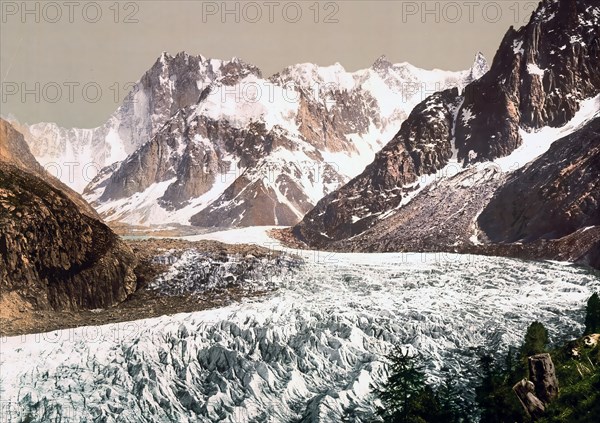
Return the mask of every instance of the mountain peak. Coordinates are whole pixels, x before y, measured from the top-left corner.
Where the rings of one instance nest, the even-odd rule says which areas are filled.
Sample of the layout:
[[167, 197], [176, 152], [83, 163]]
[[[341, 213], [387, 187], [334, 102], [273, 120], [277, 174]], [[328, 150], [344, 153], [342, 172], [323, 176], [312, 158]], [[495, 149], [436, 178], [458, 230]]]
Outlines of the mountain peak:
[[160, 62], [164, 64], [166, 61], [172, 58], [168, 52], [164, 51], [163, 51], [160, 56], [159, 59]]
[[388, 60], [388, 59], [386, 55], [381, 55], [374, 63], [371, 67], [375, 70], [384, 70], [389, 68], [394, 65]]
[[478, 52], [475, 57], [474, 63], [471, 68], [471, 77], [473, 81], [480, 78], [489, 71], [489, 67], [488, 62], [482, 52]]

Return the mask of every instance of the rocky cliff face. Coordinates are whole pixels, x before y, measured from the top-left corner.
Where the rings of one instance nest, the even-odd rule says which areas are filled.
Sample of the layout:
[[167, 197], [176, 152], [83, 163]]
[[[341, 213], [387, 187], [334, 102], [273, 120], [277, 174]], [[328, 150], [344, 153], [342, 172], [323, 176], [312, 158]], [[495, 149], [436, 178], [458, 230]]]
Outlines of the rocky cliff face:
[[[517, 31], [509, 30], [494, 60], [491, 70], [460, 93], [448, 91], [435, 94], [414, 109], [396, 137], [377, 155], [376, 159], [360, 176], [322, 200], [293, 230], [294, 236], [312, 247], [360, 251], [474, 251], [541, 258], [567, 258], [594, 265], [598, 259], [598, 238], [594, 229], [598, 223], [597, 118], [600, 108], [599, 99], [581, 101], [600, 92], [600, 62], [595, 44], [599, 34], [600, 7], [591, 2], [543, 1], [528, 25]], [[524, 248], [509, 244], [516, 241], [529, 242]], [[542, 132], [532, 131], [543, 126]]]
[[[394, 251], [463, 251], [538, 258], [551, 258], [578, 261], [597, 267], [600, 233], [598, 206], [598, 149], [600, 145], [600, 118], [596, 118], [576, 132], [553, 143], [549, 151], [522, 169], [506, 175], [497, 163], [483, 163], [450, 177], [443, 177], [423, 190], [409, 203], [395, 213], [354, 238], [333, 243], [321, 243], [320, 246], [344, 250], [389, 252]], [[531, 248], [530, 254], [522, 250]], [[518, 242], [518, 247], [512, 244]]]
[[407, 120], [403, 123], [399, 132], [376, 156], [375, 160], [367, 167], [363, 173], [338, 190], [321, 200], [314, 209], [310, 211], [296, 228], [297, 236], [316, 242], [322, 237], [331, 240], [340, 240], [359, 234], [369, 227], [386, 212], [399, 207], [404, 199], [423, 186], [418, 177], [433, 173], [447, 165], [453, 154], [453, 124], [460, 99], [457, 88], [434, 94], [415, 108]]
[[529, 24], [517, 30], [509, 29], [502, 42], [489, 72], [466, 89], [456, 128], [456, 143], [459, 159], [466, 161], [485, 161], [508, 155], [521, 144], [519, 129], [531, 130], [547, 126], [559, 127], [570, 121], [579, 109], [579, 101], [596, 95], [600, 90], [600, 15], [597, 3], [593, 1], [559, 0], [544, 0], [534, 13]]
[[21, 136], [6, 122], [0, 121], [0, 285], [2, 292], [2, 318], [12, 318], [15, 307], [39, 309], [72, 310], [83, 308], [104, 308], [124, 300], [136, 287], [136, 279], [133, 270], [135, 259], [131, 251], [110, 229], [89, 213], [82, 212], [80, 206], [72, 199], [76, 194], [62, 192], [60, 184], [42, 171], [29, 151]]
[[[345, 239], [333, 244], [336, 249], [373, 252], [414, 251], [453, 251], [459, 245], [471, 245], [478, 242], [478, 228], [475, 222], [477, 216], [488, 203], [498, 188], [506, 179], [499, 166], [487, 165], [473, 168], [453, 176], [440, 174], [438, 180], [427, 186], [407, 204], [385, 219], [376, 221], [374, 225], [352, 239]], [[322, 247], [328, 247], [327, 243], [322, 243]], [[448, 173], [457, 170], [451, 168]]]
[[410, 202], [386, 218], [378, 221], [367, 230], [351, 238], [334, 241], [324, 237], [308, 239], [313, 247], [342, 251], [375, 252], [407, 252], [430, 251], [517, 257], [523, 259], [548, 259], [576, 262], [600, 269], [600, 229], [598, 207], [598, 163], [600, 139], [600, 112], [597, 117], [572, 134], [554, 142], [548, 151], [522, 169], [506, 174], [498, 163], [481, 163], [453, 176], [441, 175], [439, 179], [425, 188]]
[[[357, 175], [372, 159], [385, 140], [393, 135], [414, 105], [419, 103], [425, 91], [447, 86], [462, 87], [487, 69], [485, 60], [479, 55], [472, 70], [461, 72], [424, 71], [405, 64], [394, 65], [382, 57], [371, 68], [353, 73], [346, 72], [339, 64], [329, 67], [307, 64], [292, 66], [268, 79], [261, 78], [258, 72], [236, 72], [234, 77], [217, 79], [200, 94], [197, 103], [180, 109], [163, 125], [153, 137], [122, 162], [103, 170], [85, 191], [86, 197], [106, 219], [134, 224], [147, 224], [173, 222], [203, 226], [293, 225], [297, 223], [319, 200]], [[431, 160], [440, 160], [435, 152], [425, 152], [418, 167], [426, 168]], [[415, 131], [427, 131], [424, 121]], [[451, 149], [446, 145], [444, 155]]]
[[600, 185], [598, 180], [600, 173], [600, 118], [597, 118], [580, 130], [569, 136], [554, 143], [549, 151], [529, 166], [512, 174], [497, 192], [478, 218], [478, 223], [489, 240], [493, 242], [531, 242], [538, 239], [553, 239], [560, 238], [581, 229], [600, 225]]

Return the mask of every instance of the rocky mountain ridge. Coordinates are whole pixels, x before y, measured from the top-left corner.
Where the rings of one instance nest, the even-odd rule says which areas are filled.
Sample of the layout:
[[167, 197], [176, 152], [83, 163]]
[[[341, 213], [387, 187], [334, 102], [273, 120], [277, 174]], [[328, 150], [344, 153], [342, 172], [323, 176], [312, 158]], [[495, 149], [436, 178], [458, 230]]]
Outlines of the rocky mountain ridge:
[[87, 185], [101, 169], [123, 160], [153, 136], [179, 109], [196, 103], [204, 89], [216, 80], [231, 85], [249, 74], [260, 75], [260, 70], [236, 58], [226, 61], [190, 55], [184, 52], [172, 56], [164, 52], [151, 67], [135, 84], [120, 106], [109, 118], [105, 124], [93, 129], [71, 128], [63, 128], [53, 123], [21, 124], [14, 119], [9, 120], [25, 137], [33, 154], [42, 166], [49, 168], [61, 181], [81, 193]]
[[[517, 31], [511, 28], [505, 37], [488, 72], [460, 93], [449, 91], [434, 94], [414, 109], [395, 138], [381, 151], [363, 173], [342, 188], [321, 200], [292, 231], [296, 238], [314, 248], [368, 251], [444, 250], [459, 251], [494, 250], [480, 244], [558, 240], [582, 231], [584, 225], [594, 226], [598, 216], [597, 197], [598, 182], [593, 157], [598, 140], [597, 131], [600, 56], [597, 46], [600, 25], [600, 7], [590, 1], [544, 0], [533, 14], [530, 23]], [[581, 248], [580, 257], [597, 256], [595, 240], [586, 238], [590, 242]], [[542, 63], [545, 71], [536, 71]]]
[[292, 66], [266, 80], [257, 72], [248, 72], [238, 79], [213, 81], [199, 96], [197, 103], [179, 109], [156, 133], [125, 160], [104, 169], [86, 189], [85, 196], [105, 219], [133, 224], [178, 223], [209, 227], [269, 225], [293, 225], [323, 197], [359, 173], [427, 91], [447, 86], [462, 88], [486, 70], [486, 60], [479, 54], [472, 69], [462, 72], [424, 71], [405, 64], [392, 64], [382, 56], [370, 69], [349, 73], [339, 64], [327, 68], [306, 64]]

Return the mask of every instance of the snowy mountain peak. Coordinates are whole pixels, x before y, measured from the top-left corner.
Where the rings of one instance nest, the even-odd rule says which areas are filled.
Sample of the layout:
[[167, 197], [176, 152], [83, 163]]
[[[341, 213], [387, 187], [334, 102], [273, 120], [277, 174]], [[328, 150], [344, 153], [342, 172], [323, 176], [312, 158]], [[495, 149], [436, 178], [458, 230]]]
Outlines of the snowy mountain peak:
[[[323, 197], [361, 172], [380, 148], [394, 136], [412, 109], [429, 91], [444, 87], [460, 87], [470, 82], [470, 71], [456, 72], [428, 71], [403, 63], [394, 66], [383, 55], [372, 68], [349, 73], [339, 62], [326, 67], [308, 63], [291, 66], [266, 80], [259, 69], [234, 56], [230, 61], [193, 56], [181, 51], [174, 56], [164, 51], [106, 124], [93, 130], [64, 130], [58, 127], [30, 128], [32, 150], [41, 163], [68, 162], [95, 163], [99, 173], [95, 179], [62, 180], [87, 196], [104, 218], [136, 224], [149, 224], [169, 222], [190, 223], [190, 217], [201, 226], [293, 225]], [[407, 83], [427, 89], [404, 90]]]
[[388, 60], [388, 59], [386, 55], [382, 55], [372, 64], [372, 69], [376, 71], [384, 71], [388, 69], [394, 65]]
[[[349, 73], [339, 62], [326, 67], [308, 63], [291, 66], [268, 79], [262, 79], [259, 71], [234, 58], [229, 62], [211, 60], [209, 84], [179, 113], [172, 107], [162, 127], [126, 160], [105, 172], [87, 187], [86, 198], [95, 205], [104, 218], [135, 224], [174, 222], [204, 226], [293, 225], [323, 197], [361, 172], [374, 157], [376, 152], [397, 133], [402, 122], [425, 93], [417, 89], [408, 93], [401, 88], [408, 83], [426, 84], [429, 88], [462, 86], [469, 81], [469, 71], [459, 72], [427, 71], [405, 64], [393, 65], [383, 57], [379, 62], [380, 70], [367, 69]], [[182, 67], [168, 60], [168, 74], [175, 73], [177, 78], [162, 76], [163, 82], [157, 87], [168, 87], [165, 99], [178, 98]], [[187, 67], [197, 66], [191, 58]]]
[[471, 73], [470, 73], [472, 80], [476, 80], [480, 78], [489, 71], [489, 66], [488, 62], [482, 52], [478, 52], [475, 57], [473, 65], [471, 68]]

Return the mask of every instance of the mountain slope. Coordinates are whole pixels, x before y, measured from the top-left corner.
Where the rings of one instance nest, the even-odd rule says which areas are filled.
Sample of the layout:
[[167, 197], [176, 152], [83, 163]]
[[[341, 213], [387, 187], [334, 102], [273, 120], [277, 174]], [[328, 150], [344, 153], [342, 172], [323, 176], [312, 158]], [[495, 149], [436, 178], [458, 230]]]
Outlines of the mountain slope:
[[600, 172], [600, 116], [575, 133], [554, 143], [548, 152], [529, 165], [526, 169], [513, 173], [505, 184], [499, 189], [479, 217], [478, 222], [488, 239], [494, 242], [529, 242], [542, 238], [547, 239], [560, 238], [585, 227], [600, 226], [600, 185], [598, 179]]
[[462, 87], [486, 69], [485, 59], [479, 54], [472, 70], [463, 72], [424, 71], [405, 64], [394, 65], [382, 57], [371, 68], [353, 73], [346, 72], [339, 64], [329, 67], [304, 64], [290, 67], [266, 80], [254, 72], [234, 81], [217, 80], [202, 92], [196, 104], [180, 109], [152, 138], [122, 162], [104, 170], [86, 189], [85, 196], [106, 219], [138, 224], [174, 222], [209, 227], [218, 226], [289, 225], [297, 223], [320, 199], [359, 173], [372, 159], [375, 153], [398, 128], [413, 106], [421, 100], [426, 90], [447, 86]]
[[[600, 108], [596, 97], [600, 90], [600, 58], [598, 46], [600, 7], [590, 1], [575, 2], [546, 0], [540, 4], [529, 24], [517, 31], [510, 29], [502, 42], [489, 72], [466, 87], [458, 97], [444, 99], [450, 92], [435, 93], [415, 109], [398, 134], [382, 151], [360, 176], [336, 192], [323, 199], [293, 230], [295, 236], [312, 247], [331, 248], [339, 241], [354, 237], [372, 228], [373, 242], [379, 239], [378, 230], [393, 237], [386, 227], [385, 220], [397, 214], [396, 223], [388, 223], [397, 230], [413, 234], [416, 241], [438, 225], [455, 228], [440, 243], [447, 246], [467, 242], [476, 232], [466, 233], [469, 229], [458, 224], [461, 218], [444, 212], [445, 203], [463, 217], [463, 207], [470, 203], [480, 212], [496, 188], [503, 183], [500, 173], [514, 171], [547, 151], [553, 141], [577, 129], [579, 123], [591, 119]], [[422, 190], [436, 180], [443, 180], [438, 184], [456, 192], [453, 184], [472, 186], [469, 193], [461, 193], [461, 201], [448, 197], [443, 190], [438, 190], [438, 199], [433, 197], [403, 211], [415, 195], [415, 191]], [[444, 197], [437, 208], [453, 225], [437, 221], [438, 214], [431, 213], [426, 220], [419, 218], [420, 225], [406, 229], [396, 224], [404, 219], [404, 225], [414, 225], [410, 217], [418, 209], [434, 211], [433, 203]], [[488, 163], [492, 160], [492, 181], [479, 171], [471, 168], [476, 163]], [[398, 234], [398, 240], [388, 243], [400, 249], [402, 236]], [[536, 64], [543, 64], [546, 72], [537, 72]], [[384, 246], [370, 245], [375, 250]]]
[[323, 199], [304, 218], [301, 224], [296, 227], [296, 233], [303, 238], [309, 237], [312, 242], [318, 242], [319, 238], [335, 240], [351, 237], [365, 230], [384, 212], [401, 206], [403, 201], [422, 186], [420, 176], [434, 173], [448, 164], [453, 155], [453, 140], [452, 133], [454, 118], [460, 99], [458, 90], [454, 89], [434, 94], [414, 109], [408, 119], [404, 121], [399, 133], [376, 156], [374, 161], [367, 167], [363, 173], [338, 190]]
[[25, 140], [24, 136], [5, 120], [0, 118], [0, 160], [14, 165], [41, 178], [48, 184], [64, 193], [72, 201], [76, 204], [81, 212], [96, 220], [100, 218], [97, 212], [76, 192], [60, 181], [43, 168], [37, 161], [31, 152]]
[[516, 31], [511, 27], [506, 34], [493, 61], [490, 71], [466, 89], [465, 99], [458, 116], [456, 131], [456, 143], [459, 159], [465, 161], [485, 161], [508, 155], [521, 144], [519, 129], [532, 130], [546, 126], [559, 127], [570, 121], [579, 109], [579, 103], [583, 100], [597, 95], [600, 90], [600, 12], [597, 2], [590, 0], [543, 0], [533, 14], [530, 23]]
[[520, 170], [506, 174], [497, 163], [482, 163], [451, 177], [442, 178], [424, 189], [409, 204], [354, 238], [329, 244], [330, 249], [343, 250], [380, 252], [399, 251], [446, 251], [471, 252], [527, 258], [568, 260], [582, 262], [596, 268], [600, 267], [600, 229], [598, 207], [599, 186], [598, 151], [600, 147], [600, 112], [596, 117], [573, 133], [554, 142], [548, 151]]
[[136, 287], [136, 278], [133, 272], [135, 261], [132, 251], [103, 223], [81, 209], [79, 203], [84, 201], [72, 192], [66, 193], [61, 190], [62, 184], [43, 172], [33, 158], [20, 134], [6, 122], [0, 121], [0, 287], [2, 291], [0, 306], [2, 319], [27, 318], [22, 313], [29, 309], [38, 310], [73, 310], [81, 308], [107, 307], [124, 300]]

